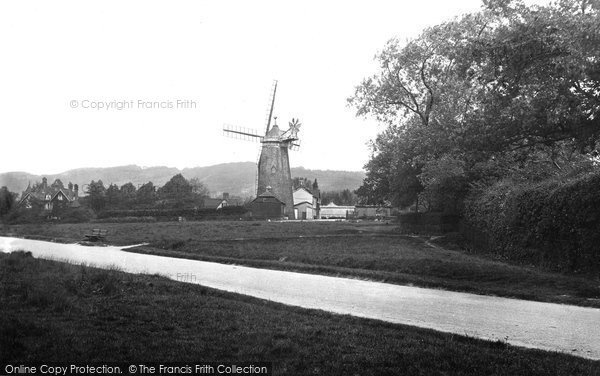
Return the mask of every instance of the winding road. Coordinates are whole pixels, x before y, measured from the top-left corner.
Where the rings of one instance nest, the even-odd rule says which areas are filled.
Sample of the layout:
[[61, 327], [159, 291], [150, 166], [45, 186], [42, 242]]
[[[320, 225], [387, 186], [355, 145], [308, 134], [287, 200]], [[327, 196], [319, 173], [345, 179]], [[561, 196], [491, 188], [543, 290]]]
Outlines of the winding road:
[[0, 237], [0, 251], [11, 252], [18, 250], [30, 251], [34, 257], [57, 260], [73, 263], [83, 263], [101, 268], [115, 267], [128, 273], [159, 274], [181, 282], [194, 283], [218, 289], [257, 297], [290, 305], [427, 328], [491, 340], [501, 340], [517, 346], [563, 352], [578, 356], [600, 360], [600, 309], [487, 296], [350, 279], [239, 266], [126, 252], [123, 247], [91, 247], [74, 244], [64, 244], [16, 238]]

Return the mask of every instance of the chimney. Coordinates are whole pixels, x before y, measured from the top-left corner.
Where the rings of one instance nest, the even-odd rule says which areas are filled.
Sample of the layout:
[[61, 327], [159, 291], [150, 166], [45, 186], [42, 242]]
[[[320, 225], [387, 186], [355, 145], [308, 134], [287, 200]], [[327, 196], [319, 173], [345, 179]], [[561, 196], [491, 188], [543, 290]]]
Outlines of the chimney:
[[223, 192], [223, 198], [224, 200], [228, 200], [229, 198], [229, 193], [225, 192]]
[[78, 184], [74, 184], [73, 186], [74, 194], [75, 197], [78, 197]]

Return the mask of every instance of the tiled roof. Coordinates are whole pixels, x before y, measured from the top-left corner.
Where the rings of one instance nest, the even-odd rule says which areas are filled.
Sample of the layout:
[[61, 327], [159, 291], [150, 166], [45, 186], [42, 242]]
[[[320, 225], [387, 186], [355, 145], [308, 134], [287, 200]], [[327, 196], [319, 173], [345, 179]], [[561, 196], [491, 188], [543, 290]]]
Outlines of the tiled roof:
[[21, 202], [29, 196], [37, 200], [42, 201], [51, 201], [60, 191], [66, 197], [68, 201], [72, 201], [75, 199], [75, 195], [73, 191], [66, 188], [59, 188], [50, 186], [46, 186], [34, 187], [28, 186], [26, 190], [23, 192]]
[[223, 199], [209, 198], [205, 198], [204, 201], [204, 206], [205, 208], [214, 209], [218, 208], [219, 205], [224, 201]]

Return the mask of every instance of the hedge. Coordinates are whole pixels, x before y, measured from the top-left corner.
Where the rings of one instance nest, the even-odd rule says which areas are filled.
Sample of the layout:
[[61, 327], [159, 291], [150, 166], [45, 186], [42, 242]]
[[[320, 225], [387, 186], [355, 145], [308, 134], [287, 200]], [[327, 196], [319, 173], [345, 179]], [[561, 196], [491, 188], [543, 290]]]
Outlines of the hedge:
[[481, 230], [488, 237], [490, 250], [497, 252], [509, 259], [541, 265], [552, 269], [572, 272], [583, 271], [600, 271], [600, 171], [565, 180], [553, 179], [532, 185], [522, 184], [515, 184], [509, 181], [501, 182], [469, 198], [465, 206], [465, 219], [469, 225]]
[[406, 232], [423, 233], [443, 233], [457, 230], [460, 219], [459, 215], [447, 214], [440, 212], [427, 212], [423, 213], [405, 213], [397, 215], [401, 230]]
[[183, 217], [187, 219], [204, 219], [236, 217], [243, 216], [247, 210], [241, 206], [229, 206], [217, 210], [213, 209], [146, 209], [124, 210], [106, 210], [98, 213], [97, 218], [102, 219], [111, 218], [154, 217], [160, 220], [169, 219], [176, 219], [179, 217]]

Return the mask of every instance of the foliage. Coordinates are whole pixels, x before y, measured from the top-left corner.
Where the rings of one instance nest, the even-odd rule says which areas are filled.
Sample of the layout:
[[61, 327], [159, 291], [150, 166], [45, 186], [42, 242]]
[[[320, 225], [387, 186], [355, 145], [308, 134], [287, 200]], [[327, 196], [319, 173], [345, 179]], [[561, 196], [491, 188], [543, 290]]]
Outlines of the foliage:
[[127, 200], [133, 200], [136, 194], [136, 188], [131, 182], [127, 182], [129, 183], [123, 184], [120, 188], [120, 193], [122, 197], [123, 197]]
[[16, 204], [17, 194], [9, 191], [7, 187], [4, 186], [0, 188], [0, 218], [5, 217], [11, 210]]
[[405, 139], [405, 130], [395, 126], [391, 126], [378, 136], [372, 145], [373, 155], [365, 167], [367, 171], [367, 175], [362, 185], [356, 192], [360, 199], [360, 204], [390, 204], [403, 207], [409, 206], [418, 199], [418, 195], [424, 188], [418, 179], [423, 163], [417, 158], [413, 158], [412, 155], [417, 155], [413, 150], [413, 146]]
[[499, 252], [509, 258], [539, 264], [556, 269], [572, 271], [600, 271], [600, 254], [598, 246], [600, 242], [600, 196], [597, 191], [600, 184], [600, 171], [592, 172], [573, 177], [568, 175], [545, 180], [536, 184], [520, 183], [513, 180], [503, 180], [473, 195], [466, 203], [466, 217], [471, 225], [480, 229], [490, 237], [493, 250]]
[[426, 234], [455, 232], [458, 230], [460, 219], [457, 215], [445, 214], [442, 212], [439, 211], [435, 212], [418, 213], [414, 212], [400, 214], [397, 219], [399, 224], [399, 229], [404, 233], [408, 233], [412, 234], [419, 233], [424, 233]]
[[88, 208], [84, 207], [72, 207], [59, 205], [55, 205], [51, 212], [50, 217], [57, 221], [64, 223], [80, 223], [87, 222], [94, 217], [94, 213]]
[[[437, 207], [439, 200], [433, 192], [453, 191], [459, 188], [454, 198], [460, 202], [465, 184], [505, 177], [515, 172], [515, 168], [541, 162], [561, 168], [561, 156], [576, 153], [586, 156], [595, 155], [600, 133], [600, 10], [595, 2], [564, 0], [545, 6], [525, 6], [520, 0], [485, 0], [483, 10], [424, 30], [420, 36], [404, 44], [396, 39], [390, 41], [379, 55], [380, 70], [377, 74], [364, 80], [350, 101], [360, 115], [370, 115], [389, 126], [373, 144], [373, 156], [366, 166], [367, 176], [362, 187], [357, 192], [366, 203], [390, 202], [406, 207], [421, 198], [427, 201], [425, 206]], [[443, 157], [463, 162], [463, 172], [455, 178], [432, 176], [433, 168]]]
[[111, 184], [106, 190], [104, 195], [105, 199], [105, 205], [101, 210], [124, 210], [150, 208], [156, 207], [167, 208], [192, 208], [200, 205], [203, 198], [208, 197], [209, 191], [196, 177], [188, 181], [180, 174], [176, 175], [162, 187], [157, 190], [153, 183], [149, 182], [141, 185], [138, 190], [133, 183], [129, 182], [124, 184], [120, 187], [115, 184]]
[[60, 189], [65, 188], [64, 185], [60, 179], [55, 179], [51, 186], [52, 187], [56, 189]]
[[121, 194], [119, 190], [119, 187], [115, 184], [110, 184], [108, 188], [106, 190], [106, 202], [107, 206], [112, 207], [117, 206], [120, 204], [121, 200]]
[[[305, 177], [296, 177], [292, 178], [292, 186], [294, 190], [295, 190], [299, 188], [305, 188], [310, 189], [312, 188], [314, 183], [309, 179]], [[318, 189], [318, 184], [317, 187]]]
[[8, 223], [15, 224], [40, 223], [45, 221], [47, 216], [45, 210], [44, 212], [43, 207], [36, 202], [32, 202], [32, 207], [30, 208], [17, 207], [12, 210], [6, 215], [4, 220]]
[[137, 190], [136, 197], [136, 204], [149, 204], [154, 202], [156, 198], [156, 188], [151, 181], [143, 185]]
[[87, 193], [86, 201], [91, 209], [95, 212], [102, 210], [106, 206], [107, 200], [106, 193], [107, 195], [107, 190], [101, 180], [96, 181], [92, 180], [88, 186], [86, 193]]
[[358, 204], [358, 196], [353, 192], [348, 189], [341, 191], [325, 191], [321, 193], [321, 201], [322, 205], [327, 205], [332, 202], [337, 205], [344, 206], [352, 206]]
[[209, 191], [207, 187], [201, 182], [199, 178], [195, 177], [189, 180], [189, 182], [192, 188], [192, 193], [195, 195], [199, 197], [209, 197]]
[[163, 187], [159, 188], [157, 192], [159, 197], [162, 199], [185, 199], [191, 197], [193, 188], [189, 182], [184, 178], [182, 174], [177, 174], [170, 179]]
[[461, 213], [461, 204], [469, 189], [464, 162], [449, 156], [444, 156], [439, 159], [427, 162], [418, 176], [420, 182], [425, 187], [421, 195], [421, 202], [426, 203], [428, 211], [441, 212], [451, 214], [456, 214]]
[[169, 220], [175, 220], [181, 217], [191, 220], [226, 218], [231, 217], [237, 219], [241, 216], [246, 213], [246, 209], [241, 206], [228, 206], [217, 210], [211, 209], [189, 208], [165, 208], [118, 210], [106, 210], [98, 213], [98, 219], [114, 218], [134, 218], [132, 217], [145, 218], [154, 217]]

